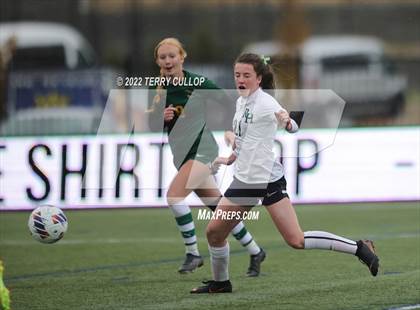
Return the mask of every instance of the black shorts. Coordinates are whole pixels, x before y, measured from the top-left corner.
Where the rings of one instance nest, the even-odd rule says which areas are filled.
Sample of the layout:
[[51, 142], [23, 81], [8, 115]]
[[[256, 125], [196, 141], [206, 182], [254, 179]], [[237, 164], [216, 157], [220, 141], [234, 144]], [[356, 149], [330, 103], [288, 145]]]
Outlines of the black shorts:
[[243, 206], [255, 206], [262, 199], [262, 205], [268, 206], [277, 202], [284, 198], [289, 197], [286, 190], [287, 183], [284, 177], [283, 177], [278, 180], [274, 182], [270, 183], [258, 184], [250, 184], [244, 183], [235, 178], [234, 179], [225, 193], [224, 196], [234, 203]]

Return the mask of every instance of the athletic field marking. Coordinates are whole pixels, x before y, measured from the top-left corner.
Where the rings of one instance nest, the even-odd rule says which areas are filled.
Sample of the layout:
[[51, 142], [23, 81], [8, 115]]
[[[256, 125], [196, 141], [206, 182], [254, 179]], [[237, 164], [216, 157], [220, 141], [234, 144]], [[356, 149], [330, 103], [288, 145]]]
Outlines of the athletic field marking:
[[388, 310], [405, 310], [420, 309], [420, 304], [416, 304], [414, 305], [410, 305], [398, 307], [396, 307], [385, 309]]

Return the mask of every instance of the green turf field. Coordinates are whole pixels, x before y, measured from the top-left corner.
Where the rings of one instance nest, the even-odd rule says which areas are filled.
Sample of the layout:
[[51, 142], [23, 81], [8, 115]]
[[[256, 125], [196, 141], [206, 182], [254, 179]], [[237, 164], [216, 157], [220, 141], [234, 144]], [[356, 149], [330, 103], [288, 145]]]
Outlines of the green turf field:
[[[196, 221], [200, 250], [206, 258], [205, 265], [193, 274], [179, 275], [176, 270], [183, 259], [184, 249], [171, 212], [167, 209], [154, 209], [71, 211], [66, 212], [69, 222], [69, 230], [63, 240], [53, 245], [40, 244], [30, 237], [26, 227], [28, 212], [10, 213], [0, 213], [0, 256], [5, 266], [5, 282], [11, 291], [12, 309], [242, 309], [387, 309], [404, 305], [420, 304], [420, 205], [415, 203], [308, 206], [296, 206], [303, 230], [325, 230], [355, 239], [369, 238], [374, 240], [381, 263], [380, 273], [375, 279], [354, 256], [318, 250], [300, 251], [288, 248], [275, 229], [266, 211], [260, 207], [260, 220], [247, 222], [247, 227], [267, 253], [267, 258], [262, 267], [262, 275], [257, 278], [248, 278], [244, 275], [248, 265], [249, 256], [233, 238], [230, 243], [232, 252], [230, 269], [234, 292], [230, 294], [202, 295], [190, 295], [189, 290], [205, 279], [210, 279], [210, 266], [204, 233], [206, 222]], [[195, 220], [199, 209], [194, 209]]]

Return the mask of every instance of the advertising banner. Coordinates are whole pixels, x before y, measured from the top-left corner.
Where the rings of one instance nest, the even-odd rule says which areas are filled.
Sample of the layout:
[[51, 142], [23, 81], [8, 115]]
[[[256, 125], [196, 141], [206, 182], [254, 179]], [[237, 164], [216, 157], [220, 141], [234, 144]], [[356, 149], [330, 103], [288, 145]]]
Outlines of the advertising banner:
[[[68, 136], [45, 137], [3, 138], [0, 142], [0, 210], [31, 209], [40, 204], [51, 204], [66, 208], [135, 207], [166, 206], [165, 193], [176, 171], [166, 136], [159, 134], [140, 134], [134, 135]], [[325, 143], [332, 138], [330, 130], [302, 130], [295, 134], [279, 132], [274, 150], [284, 165], [288, 193], [294, 203], [329, 203], [379, 201], [420, 201], [420, 150], [420, 127], [406, 127], [404, 128], [342, 129], [337, 131], [332, 144]], [[232, 166], [221, 168], [215, 177], [222, 192], [227, 188], [232, 180]], [[220, 147], [219, 154], [227, 157], [232, 151], [225, 145], [222, 132], [216, 132], [215, 137]], [[200, 200], [193, 194], [187, 198], [187, 203], [201, 205]]]

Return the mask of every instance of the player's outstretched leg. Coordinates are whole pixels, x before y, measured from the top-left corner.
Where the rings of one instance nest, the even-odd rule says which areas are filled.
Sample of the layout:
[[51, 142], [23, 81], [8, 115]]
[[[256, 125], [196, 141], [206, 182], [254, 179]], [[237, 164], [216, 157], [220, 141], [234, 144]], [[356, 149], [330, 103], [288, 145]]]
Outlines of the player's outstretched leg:
[[376, 277], [379, 267], [379, 259], [375, 253], [375, 249], [372, 241], [368, 240], [363, 240], [355, 241], [338, 236], [328, 232], [318, 231], [309, 231], [304, 233], [304, 249], [324, 249], [357, 255], [360, 261], [367, 265], [372, 275]]
[[292, 247], [298, 249], [318, 249], [331, 250], [356, 255], [361, 261], [367, 265], [372, 275], [376, 277], [379, 267], [379, 260], [374, 251], [373, 243], [370, 241], [355, 241], [324, 231], [310, 231], [302, 232], [294, 209], [288, 198], [285, 198], [280, 201], [266, 208], [270, 215], [278, 230], [281, 234], [286, 242]]
[[186, 256], [184, 261], [177, 271], [182, 274], [183, 274], [192, 272], [203, 265], [203, 260], [199, 252], [197, 244], [197, 238], [195, 234], [195, 227], [190, 207], [184, 203], [180, 202], [181, 203], [176, 203], [169, 206], [173, 213], [174, 214], [178, 229], [180, 230], [185, 246]]

